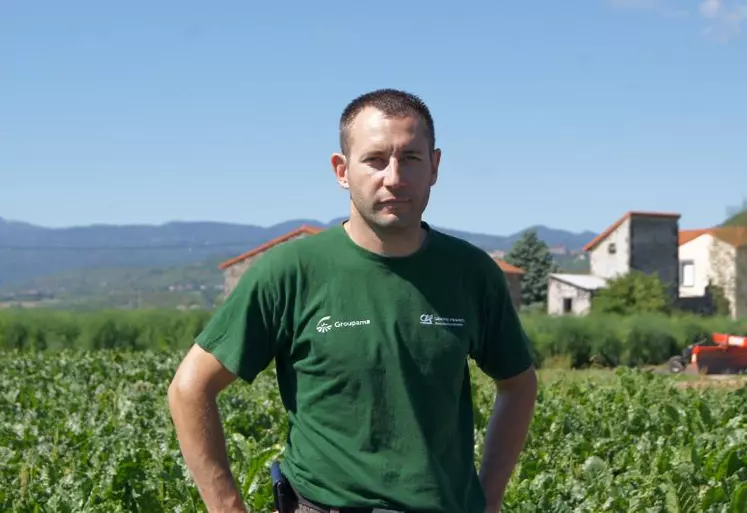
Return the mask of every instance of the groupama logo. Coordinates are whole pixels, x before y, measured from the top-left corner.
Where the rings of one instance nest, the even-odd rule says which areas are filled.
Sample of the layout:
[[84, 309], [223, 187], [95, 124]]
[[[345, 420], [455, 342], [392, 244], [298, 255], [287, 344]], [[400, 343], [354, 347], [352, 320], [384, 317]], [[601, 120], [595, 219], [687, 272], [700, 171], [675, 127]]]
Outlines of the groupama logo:
[[316, 331], [320, 333], [327, 333], [333, 328], [347, 328], [368, 325], [372, 324], [370, 319], [349, 320], [330, 322], [331, 316], [324, 316], [316, 323]]
[[332, 325], [326, 322], [327, 321], [332, 317], [330, 316], [325, 316], [319, 320], [316, 326], [316, 330], [321, 333], [325, 333], [331, 330], [332, 329]]

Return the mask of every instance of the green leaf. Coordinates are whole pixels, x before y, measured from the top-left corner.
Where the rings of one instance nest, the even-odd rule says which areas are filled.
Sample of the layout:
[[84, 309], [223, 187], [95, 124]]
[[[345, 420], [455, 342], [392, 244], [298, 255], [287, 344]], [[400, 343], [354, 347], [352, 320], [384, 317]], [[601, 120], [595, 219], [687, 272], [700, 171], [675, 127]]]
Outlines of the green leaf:
[[747, 512], [747, 483], [743, 482], [735, 489], [732, 495], [730, 506], [730, 513], [742, 513]]
[[716, 479], [721, 480], [727, 478], [745, 466], [745, 463], [740, 459], [737, 448], [732, 448], [724, 455], [719, 464], [716, 473]]

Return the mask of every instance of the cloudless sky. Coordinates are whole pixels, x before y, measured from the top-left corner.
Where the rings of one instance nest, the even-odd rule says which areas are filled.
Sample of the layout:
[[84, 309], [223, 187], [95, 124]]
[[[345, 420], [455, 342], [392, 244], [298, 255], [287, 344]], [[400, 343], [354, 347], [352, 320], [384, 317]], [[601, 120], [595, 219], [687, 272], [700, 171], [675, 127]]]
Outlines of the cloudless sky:
[[437, 141], [444, 153], [440, 175], [425, 219], [438, 226], [505, 235], [538, 223], [571, 230], [602, 230], [629, 209], [682, 213], [681, 227], [702, 227], [722, 222], [727, 208], [747, 198], [747, 7], [721, 1], [591, 0], [529, 2], [297, 1], [130, 1], [124, 2], [3, 0], [0, 4], [0, 217], [49, 226], [167, 222], [171, 220], [208, 220], [269, 225], [296, 217], [327, 221], [348, 212], [347, 195], [335, 182], [328, 158], [337, 148], [337, 124], [341, 109], [356, 95], [378, 87], [401, 87], [423, 96], [435, 116]]

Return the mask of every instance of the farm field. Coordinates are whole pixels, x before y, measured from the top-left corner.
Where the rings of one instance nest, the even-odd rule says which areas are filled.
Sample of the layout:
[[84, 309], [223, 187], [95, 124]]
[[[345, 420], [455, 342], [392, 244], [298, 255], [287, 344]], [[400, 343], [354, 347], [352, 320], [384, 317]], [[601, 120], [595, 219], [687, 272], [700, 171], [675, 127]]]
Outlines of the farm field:
[[[528, 443], [508, 490], [504, 512], [591, 512], [614, 511], [678, 512], [747, 512], [747, 386], [737, 378], [709, 380], [620, 368], [616, 370], [542, 370], [539, 403]], [[167, 410], [166, 387], [182, 354], [178, 351], [66, 351], [55, 352], [0, 353], [0, 511], [19, 512], [186, 512], [205, 511], [183, 464]], [[280, 452], [285, 433], [284, 417], [271, 368], [252, 386], [233, 384], [220, 399], [230, 458], [250, 511], [270, 511], [271, 497], [266, 463]], [[474, 375], [478, 441], [474, 452], [479, 463], [481, 443], [491, 404], [491, 387], [481, 375]]]

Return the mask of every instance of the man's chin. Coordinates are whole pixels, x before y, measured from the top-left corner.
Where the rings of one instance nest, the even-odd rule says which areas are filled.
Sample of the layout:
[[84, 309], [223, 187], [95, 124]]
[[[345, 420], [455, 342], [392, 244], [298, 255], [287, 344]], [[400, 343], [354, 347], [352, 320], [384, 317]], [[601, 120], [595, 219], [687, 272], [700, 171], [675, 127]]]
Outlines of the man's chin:
[[380, 229], [399, 230], [403, 230], [409, 228], [413, 225], [413, 221], [412, 216], [393, 213], [380, 213], [374, 216], [374, 222]]

